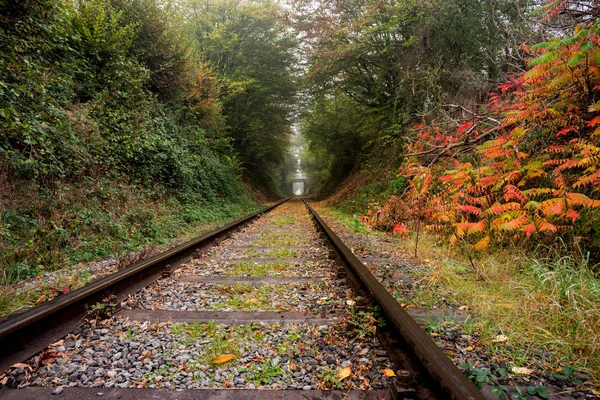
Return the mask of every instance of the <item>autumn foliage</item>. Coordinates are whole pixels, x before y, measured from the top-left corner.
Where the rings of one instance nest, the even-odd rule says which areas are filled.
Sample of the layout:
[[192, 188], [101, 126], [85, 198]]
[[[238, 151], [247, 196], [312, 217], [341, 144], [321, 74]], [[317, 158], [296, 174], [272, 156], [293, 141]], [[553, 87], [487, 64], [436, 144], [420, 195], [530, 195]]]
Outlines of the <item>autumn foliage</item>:
[[391, 227], [398, 223], [413, 221], [412, 228], [423, 222], [430, 229], [447, 235], [451, 242], [465, 242], [476, 248], [484, 248], [491, 242], [520, 241], [524, 239], [551, 240], [557, 235], [581, 241], [585, 238], [588, 246], [599, 247], [600, 241], [595, 236], [600, 229], [600, 223], [596, 222], [600, 205], [600, 53], [600, 23], [579, 25], [571, 36], [553, 39], [525, 49], [531, 54], [530, 69], [501, 86], [492, 94], [485, 113], [469, 113], [459, 122], [439, 124], [434, 121], [425, 121], [415, 127], [415, 138], [409, 146], [406, 165], [401, 174], [409, 178], [409, 186], [403, 195], [393, 198], [366, 217], [371, 225]]

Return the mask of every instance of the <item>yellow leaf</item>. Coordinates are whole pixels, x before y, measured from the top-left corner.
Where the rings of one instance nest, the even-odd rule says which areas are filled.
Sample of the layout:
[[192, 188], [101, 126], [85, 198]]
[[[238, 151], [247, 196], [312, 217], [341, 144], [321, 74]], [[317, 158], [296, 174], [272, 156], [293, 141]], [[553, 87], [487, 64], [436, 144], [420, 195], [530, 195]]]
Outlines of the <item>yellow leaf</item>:
[[396, 376], [396, 375], [393, 370], [389, 369], [385, 369], [382, 371], [383, 375], [384, 375], [388, 377], [392, 377]]
[[340, 381], [352, 375], [352, 370], [351, 366], [349, 366], [344, 368], [339, 371], [338, 376]]
[[430, 260], [428, 259], [424, 259], [423, 262], [426, 263], [430, 263]]
[[450, 350], [444, 350], [444, 354], [445, 353], [450, 356], [454, 356], [454, 352]]
[[220, 356], [213, 360], [214, 365], [215, 364], [219, 364], [224, 363], [233, 359], [236, 357], [234, 354], [227, 354]]
[[463, 349], [465, 351], [472, 351], [473, 349], [473, 347], [471, 346], [469, 346]]
[[244, 303], [249, 304], [257, 304], [258, 302], [258, 300], [256, 299], [249, 299]]
[[505, 335], [497, 335], [496, 338], [491, 341], [497, 343], [501, 342], [504, 342], [508, 340], [508, 337]]
[[533, 370], [528, 368], [522, 367], [513, 367], [512, 366], [511, 371], [517, 374], [521, 374], [528, 375], [532, 374], [535, 371]]
[[490, 237], [488, 236], [486, 236], [473, 246], [474, 249], [483, 249], [487, 247], [489, 243], [490, 239]]
[[439, 337], [440, 335], [439, 333], [433, 332], [429, 334], [431, 335], [429, 336], [434, 337]]

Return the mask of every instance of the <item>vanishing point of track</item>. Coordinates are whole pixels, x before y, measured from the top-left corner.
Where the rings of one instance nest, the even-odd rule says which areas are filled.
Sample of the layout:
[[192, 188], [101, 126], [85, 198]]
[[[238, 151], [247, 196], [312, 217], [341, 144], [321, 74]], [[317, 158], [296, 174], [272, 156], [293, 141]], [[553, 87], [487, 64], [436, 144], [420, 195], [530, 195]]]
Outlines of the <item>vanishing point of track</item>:
[[[48, 398], [80, 399], [87, 398], [144, 399], [148, 398], [201, 399], [329, 398], [334, 399], [483, 399], [482, 394], [476, 389], [305, 201], [294, 198], [242, 219], [31, 310], [0, 322], [0, 372], [7, 370], [0, 396], [7, 399]], [[102, 317], [98, 305], [103, 309], [115, 306], [115, 315]]]

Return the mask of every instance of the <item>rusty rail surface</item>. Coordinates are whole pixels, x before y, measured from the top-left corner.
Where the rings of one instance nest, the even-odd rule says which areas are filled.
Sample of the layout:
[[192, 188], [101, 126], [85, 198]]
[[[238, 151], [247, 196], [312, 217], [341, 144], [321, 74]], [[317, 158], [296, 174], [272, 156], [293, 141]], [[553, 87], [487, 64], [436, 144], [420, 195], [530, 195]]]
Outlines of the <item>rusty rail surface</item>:
[[212, 244], [216, 241], [224, 238], [236, 229], [287, 201], [288, 197], [267, 208], [237, 220], [157, 255], [149, 258], [123, 270], [93, 282], [79, 289], [24, 312], [10, 315], [0, 322], [0, 371], [5, 370], [15, 363], [23, 361], [70, 332], [82, 323], [90, 306], [102, 301], [109, 295], [115, 295], [117, 302], [145, 287], [160, 276], [164, 268], [178, 265], [189, 260], [195, 252]]
[[303, 199], [305, 205], [338, 252], [381, 308], [386, 316], [398, 333], [410, 347], [422, 365], [442, 391], [450, 398], [456, 400], [481, 400], [485, 398], [437, 345], [392, 296], [379, 281], [331, 229], [305, 199]]

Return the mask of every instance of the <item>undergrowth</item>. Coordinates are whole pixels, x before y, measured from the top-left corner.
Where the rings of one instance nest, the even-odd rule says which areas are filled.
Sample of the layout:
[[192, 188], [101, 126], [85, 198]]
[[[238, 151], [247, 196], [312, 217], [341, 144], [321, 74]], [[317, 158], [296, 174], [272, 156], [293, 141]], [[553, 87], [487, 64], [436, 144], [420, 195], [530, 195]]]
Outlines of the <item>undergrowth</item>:
[[[455, 249], [439, 243], [433, 235], [420, 233], [419, 255], [421, 259], [429, 261], [420, 265], [414, 277], [416, 284], [410, 301], [417, 306], [436, 304], [439, 299], [453, 303], [467, 306], [475, 316], [469, 329], [481, 335], [489, 355], [497, 362], [517, 366], [532, 366], [540, 370], [549, 370], [553, 372], [562, 366], [574, 366], [598, 378], [600, 374], [600, 280], [594, 273], [587, 254], [566, 254], [560, 243], [554, 248], [542, 247], [528, 251], [516, 249], [489, 249], [474, 261], [477, 271], [473, 270], [467, 258]], [[355, 218], [340, 209], [329, 209], [330, 213], [350, 230], [366, 235], [375, 235], [390, 241], [389, 235], [363, 226], [357, 230]], [[404, 239], [396, 238], [392, 239], [397, 245], [398, 253], [411, 252], [414, 247], [414, 237], [410, 236]], [[505, 335], [509, 340], [497, 341], [499, 335]]]
[[[221, 199], [210, 202], [187, 202], [155, 189], [101, 181], [92, 185], [63, 185], [59, 190], [62, 200], [51, 208], [47, 215], [40, 215], [40, 210], [46, 203], [39, 201], [0, 211], [0, 316], [22, 308], [26, 308], [82, 286], [95, 278], [90, 272], [76, 265], [104, 259], [123, 259], [116, 268], [125, 268], [132, 252], [152, 253], [176, 243], [182, 242], [241, 216], [257, 210], [258, 206], [247, 198]], [[46, 274], [61, 269], [60, 279], [39, 279], [30, 285], [19, 285], [18, 282]]]

